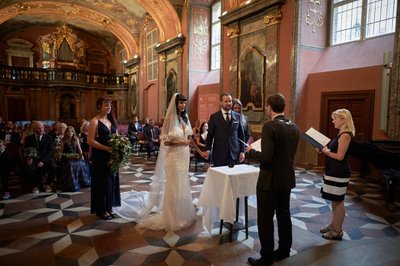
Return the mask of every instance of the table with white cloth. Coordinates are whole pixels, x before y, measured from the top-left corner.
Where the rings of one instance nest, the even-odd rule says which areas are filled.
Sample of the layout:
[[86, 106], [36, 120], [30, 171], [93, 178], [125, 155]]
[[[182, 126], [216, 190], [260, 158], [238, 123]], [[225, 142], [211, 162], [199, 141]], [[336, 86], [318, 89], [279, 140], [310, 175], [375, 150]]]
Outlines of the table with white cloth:
[[[197, 206], [202, 208], [203, 220], [203, 224], [210, 233], [214, 223], [220, 218], [220, 235], [222, 231], [222, 226], [226, 223], [230, 224], [231, 228], [227, 227], [230, 231], [229, 240], [232, 241], [232, 231], [235, 230], [246, 229], [246, 239], [248, 236], [248, 226], [247, 197], [250, 195], [256, 194], [256, 186], [259, 172], [259, 168], [251, 165], [239, 164], [231, 168], [227, 166], [213, 167], [208, 169], [206, 176]], [[245, 198], [244, 208], [246, 213], [245, 226], [243, 227], [234, 228], [234, 224], [238, 221], [239, 203], [239, 198]]]

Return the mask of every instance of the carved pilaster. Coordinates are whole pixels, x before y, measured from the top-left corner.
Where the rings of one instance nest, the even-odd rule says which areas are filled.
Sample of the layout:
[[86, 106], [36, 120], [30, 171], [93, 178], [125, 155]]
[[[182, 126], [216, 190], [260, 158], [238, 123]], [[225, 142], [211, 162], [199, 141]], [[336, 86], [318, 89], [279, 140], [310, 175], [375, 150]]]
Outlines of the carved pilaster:
[[240, 29], [239, 25], [235, 25], [227, 29], [227, 35], [230, 39], [238, 37], [240, 33]]
[[[399, 82], [400, 78], [400, 21], [398, 18], [396, 22], [395, 40], [393, 58], [393, 67], [391, 70], [390, 91], [390, 95], [389, 97], [390, 101], [389, 105], [388, 122], [388, 131], [389, 139], [394, 140], [400, 140], [400, 86]], [[400, 14], [400, 4], [397, 7], [397, 14]]]
[[183, 48], [178, 48], [176, 49], [175, 49], [174, 53], [178, 56], [182, 56], [183, 54]]

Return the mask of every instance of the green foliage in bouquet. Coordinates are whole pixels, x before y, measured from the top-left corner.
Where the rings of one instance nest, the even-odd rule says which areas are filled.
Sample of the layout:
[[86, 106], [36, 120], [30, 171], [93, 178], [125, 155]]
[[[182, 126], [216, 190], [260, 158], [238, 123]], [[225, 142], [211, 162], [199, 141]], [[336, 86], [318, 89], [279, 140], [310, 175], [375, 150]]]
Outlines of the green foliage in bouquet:
[[36, 158], [38, 155], [37, 149], [33, 147], [28, 147], [24, 149], [24, 156], [27, 158]]
[[127, 164], [128, 160], [132, 154], [132, 146], [128, 138], [125, 137], [117, 134], [113, 134], [110, 139], [109, 144], [111, 147], [109, 164], [112, 171], [117, 172], [122, 164]]

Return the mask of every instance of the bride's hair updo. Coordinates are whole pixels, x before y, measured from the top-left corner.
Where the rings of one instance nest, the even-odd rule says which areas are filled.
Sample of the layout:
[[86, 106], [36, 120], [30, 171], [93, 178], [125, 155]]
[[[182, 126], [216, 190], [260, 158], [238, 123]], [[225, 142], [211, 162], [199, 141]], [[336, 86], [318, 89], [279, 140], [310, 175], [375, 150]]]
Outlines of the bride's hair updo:
[[187, 98], [183, 95], [179, 93], [176, 96], [175, 103], [178, 116], [180, 116], [185, 122], [186, 124], [188, 121], [188, 120], [186, 108], [185, 109], [183, 112], [179, 113], [178, 105], [179, 101], [187, 101]]

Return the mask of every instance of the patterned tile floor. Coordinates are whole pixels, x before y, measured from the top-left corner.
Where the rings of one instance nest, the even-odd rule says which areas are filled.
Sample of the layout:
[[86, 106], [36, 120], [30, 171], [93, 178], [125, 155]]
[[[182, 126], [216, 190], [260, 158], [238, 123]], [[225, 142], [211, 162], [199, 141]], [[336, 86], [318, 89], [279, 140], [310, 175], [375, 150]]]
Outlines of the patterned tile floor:
[[[9, 200], [0, 201], [0, 265], [183, 265], [246, 265], [248, 256], [257, 256], [260, 248], [257, 233], [255, 196], [249, 198], [249, 238], [245, 240], [245, 234], [241, 231], [234, 234], [234, 240], [229, 243], [226, 229], [221, 236], [217, 224], [211, 235], [203, 229], [200, 216], [191, 227], [176, 232], [154, 231], [145, 231], [135, 228], [135, 223], [129, 222], [120, 218], [108, 221], [100, 220], [90, 213], [90, 188], [84, 188], [81, 192], [69, 193], [45, 193], [20, 195]], [[330, 203], [320, 198], [321, 175], [319, 171], [307, 171], [298, 167], [297, 174], [297, 187], [293, 189], [291, 205], [294, 241], [289, 260], [323, 246], [341, 245], [354, 241], [369, 239], [380, 239], [384, 237], [400, 240], [400, 204], [395, 203], [392, 211], [387, 207], [381, 186], [368, 183], [353, 176], [345, 202], [347, 212], [344, 225], [345, 234], [343, 242], [327, 241], [320, 237], [319, 228], [330, 221]], [[121, 169], [121, 190], [146, 190], [155, 165], [155, 160], [147, 160], [142, 157], [136, 156], [131, 159], [129, 164]], [[191, 172], [190, 176], [194, 203], [198, 199], [205, 176], [204, 172]], [[18, 183], [13, 183], [14, 190], [18, 193]]]

